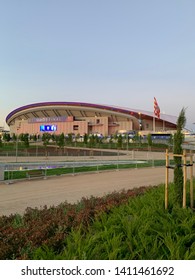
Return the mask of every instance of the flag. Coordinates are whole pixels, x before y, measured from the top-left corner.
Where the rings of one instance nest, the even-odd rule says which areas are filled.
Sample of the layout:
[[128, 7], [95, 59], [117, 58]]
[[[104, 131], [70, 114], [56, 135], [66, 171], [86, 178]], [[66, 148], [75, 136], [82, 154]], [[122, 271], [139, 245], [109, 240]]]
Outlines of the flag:
[[154, 98], [154, 115], [158, 118], [160, 118], [160, 108], [155, 97]]

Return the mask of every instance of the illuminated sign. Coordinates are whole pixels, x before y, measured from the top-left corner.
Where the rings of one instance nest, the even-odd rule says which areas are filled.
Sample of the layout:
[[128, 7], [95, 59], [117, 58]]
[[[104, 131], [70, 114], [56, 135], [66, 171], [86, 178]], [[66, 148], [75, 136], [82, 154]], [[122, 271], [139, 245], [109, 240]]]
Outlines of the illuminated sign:
[[28, 120], [28, 123], [34, 123], [43, 122], [41, 123], [46, 122], [64, 122], [69, 121], [69, 117], [63, 116], [59, 117], [48, 117], [36, 118], [32, 118]]
[[40, 131], [47, 132], [53, 132], [57, 131], [57, 126], [55, 125], [41, 125], [40, 127]]

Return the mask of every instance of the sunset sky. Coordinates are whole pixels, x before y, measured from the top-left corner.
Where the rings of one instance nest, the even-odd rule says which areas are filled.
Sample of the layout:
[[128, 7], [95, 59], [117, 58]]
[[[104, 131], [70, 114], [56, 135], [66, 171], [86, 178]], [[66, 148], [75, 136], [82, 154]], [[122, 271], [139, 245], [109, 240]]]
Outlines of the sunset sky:
[[195, 64], [195, 14], [195, 0], [75, 0], [35, 0], [31, 1], [21, 0], [0, 0], [0, 33], [1, 37], [0, 52], [0, 125], [4, 126], [6, 117], [12, 110], [30, 103], [53, 101], [76, 101], [112, 105], [144, 110], [153, 111], [153, 99], [156, 97], [162, 113], [177, 116], [183, 107], [186, 108], [187, 128], [195, 129]]

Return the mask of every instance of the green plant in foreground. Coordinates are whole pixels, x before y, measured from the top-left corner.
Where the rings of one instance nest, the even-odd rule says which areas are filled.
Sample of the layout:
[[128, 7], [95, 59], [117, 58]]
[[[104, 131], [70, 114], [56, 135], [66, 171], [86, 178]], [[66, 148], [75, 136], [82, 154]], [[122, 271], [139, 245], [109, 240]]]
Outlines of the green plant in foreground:
[[[0, 217], [0, 259], [89, 259], [103, 259], [107, 260], [112, 259], [131, 259], [135, 260], [148, 259], [195, 259], [195, 216], [193, 211], [189, 208], [183, 209], [177, 207], [174, 184], [169, 184], [169, 209], [164, 210], [164, 184], [157, 187], [141, 187], [136, 189], [118, 192], [114, 192], [101, 197], [95, 197], [83, 198], [78, 203], [72, 204], [65, 202], [55, 207], [45, 207], [38, 209], [27, 208], [23, 216], [17, 215], [4, 216]], [[187, 196], [187, 205], [189, 205], [189, 195]], [[188, 181], [187, 192], [189, 194], [189, 182]]]
[[147, 189], [145, 186], [137, 189], [118, 192], [114, 192], [103, 197], [98, 197], [82, 198], [80, 202], [75, 204], [72, 204], [65, 202], [55, 207], [53, 206], [48, 208], [45, 205], [42, 209], [34, 208], [36, 209], [27, 208], [23, 216], [16, 214], [8, 217], [4, 216], [0, 217], [0, 259], [31, 259], [33, 255], [33, 251], [41, 246], [46, 246], [53, 249], [55, 253], [61, 252], [65, 245], [66, 239], [73, 229], [80, 228], [80, 226], [87, 228], [92, 222], [94, 218], [102, 212], [108, 213], [112, 207], [119, 205], [128, 201], [128, 198], [143, 194]]
[[109, 212], [103, 212], [98, 214], [95, 218], [93, 223], [86, 227], [81, 224], [78, 229], [72, 229], [65, 241], [64, 246], [61, 251], [57, 253], [51, 247], [47, 247], [40, 248], [34, 252], [34, 259], [48, 259], [52, 257], [54, 259], [103, 259], [107, 260], [116, 259], [128, 259], [137, 260], [162, 259], [167, 260], [175, 259], [179, 260], [186, 259], [195, 259], [195, 215], [191, 209], [182, 209], [177, 207], [175, 196], [175, 189], [172, 183], [169, 188], [170, 198], [170, 205], [168, 210], [164, 210], [164, 185], [147, 191], [144, 195], [129, 199], [128, 203], [124, 203], [117, 207], [111, 208]]

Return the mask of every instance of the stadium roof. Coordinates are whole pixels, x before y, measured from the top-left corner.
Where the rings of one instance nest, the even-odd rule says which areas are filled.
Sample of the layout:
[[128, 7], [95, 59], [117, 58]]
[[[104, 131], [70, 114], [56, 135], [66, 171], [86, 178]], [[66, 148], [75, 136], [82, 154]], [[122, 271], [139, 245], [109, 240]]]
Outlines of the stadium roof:
[[[132, 118], [140, 118], [149, 119], [153, 118], [153, 112], [116, 106], [104, 105], [88, 103], [78, 102], [39, 102], [41, 103], [36, 103], [23, 106], [16, 109], [9, 113], [6, 118], [6, 122], [9, 126], [16, 120], [25, 120], [33, 118], [55, 117], [68, 116], [73, 116], [77, 118], [94, 117], [94, 116], [101, 117], [102, 115], [111, 116], [116, 116], [119, 118], [129, 117]], [[177, 117], [165, 114], [161, 114], [159, 119], [175, 125], [177, 121]]]

